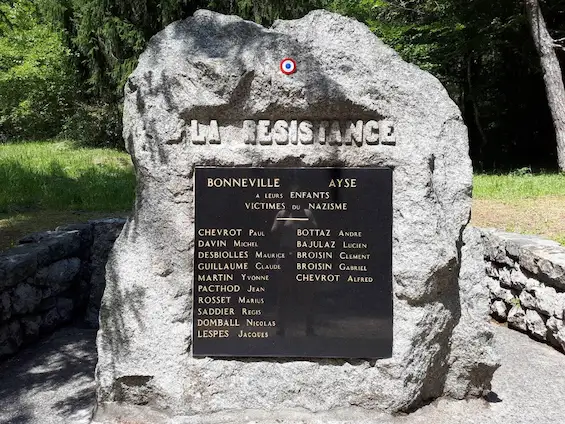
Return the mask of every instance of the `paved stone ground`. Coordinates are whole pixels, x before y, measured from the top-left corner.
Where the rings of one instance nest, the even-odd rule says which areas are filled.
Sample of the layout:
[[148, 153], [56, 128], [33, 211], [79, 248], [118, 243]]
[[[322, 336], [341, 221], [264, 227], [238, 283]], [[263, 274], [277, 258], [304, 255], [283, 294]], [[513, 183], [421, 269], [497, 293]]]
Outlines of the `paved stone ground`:
[[40, 344], [29, 347], [22, 351], [15, 357], [0, 364], [0, 424], [85, 424], [89, 422], [92, 406], [95, 400], [93, 375], [96, 363], [95, 330], [86, 330], [70, 327], [61, 330]]
[[[200, 416], [168, 418], [160, 415], [151, 415], [146, 409], [132, 410], [129, 417], [107, 422], [134, 424], [166, 424], [280, 423], [327, 424], [333, 423], [416, 424], [499, 424], [503, 423], [528, 424], [565, 423], [565, 356], [545, 345], [534, 342], [526, 336], [496, 325], [496, 343], [503, 359], [503, 365], [495, 375], [492, 394], [486, 402], [481, 400], [465, 402], [442, 401], [429, 405], [410, 415], [393, 417], [351, 408], [324, 414], [312, 414], [305, 411], [282, 411], [276, 414], [254, 411], [217, 414], [204, 417]], [[58, 332], [33, 350], [27, 349], [17, 357], [0, 365], [0, 424], [87, 424], [94, 399], [93, 371], [95, 360], [94, 331], [68, 328]]]

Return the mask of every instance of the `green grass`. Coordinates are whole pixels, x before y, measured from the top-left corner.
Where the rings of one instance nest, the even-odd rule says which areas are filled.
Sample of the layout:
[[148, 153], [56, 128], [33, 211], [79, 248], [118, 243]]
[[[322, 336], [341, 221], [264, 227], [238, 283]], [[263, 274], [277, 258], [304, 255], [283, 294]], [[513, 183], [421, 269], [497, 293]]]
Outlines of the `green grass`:
[[10, 214], [24, 211], [45, 210], [116, 211], [131, 209], [134, 199], [135, 179], [130, 159], [126, 153], [108, 149], [92, 149], [76, 147], [72, 142], [66, 141], [56, 142], [33, 142], [0, 144], [0, 214]]
[[477, 199], [492, 199], [510, 201], [525, 199], [532, 199], [549, 196], [565, 197], [565, 174], [533, 174], [516, 172], [511, 174], [501, 175], [478, 174], [474, 176], [474, 185], [473, 196]]

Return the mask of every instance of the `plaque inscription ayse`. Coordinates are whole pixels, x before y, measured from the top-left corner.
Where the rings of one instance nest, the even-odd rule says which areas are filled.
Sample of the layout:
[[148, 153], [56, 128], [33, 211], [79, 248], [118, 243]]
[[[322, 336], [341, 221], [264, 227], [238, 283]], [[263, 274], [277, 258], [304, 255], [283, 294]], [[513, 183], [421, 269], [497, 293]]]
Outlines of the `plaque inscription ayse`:
[[393, 311], [392, 304], [392, 170], [387, 168], [224, 168], [198, 167], [195, 172], [195, 235], [193, 308], [193, 356], [379, 358], [390, 357], [392, 353]]

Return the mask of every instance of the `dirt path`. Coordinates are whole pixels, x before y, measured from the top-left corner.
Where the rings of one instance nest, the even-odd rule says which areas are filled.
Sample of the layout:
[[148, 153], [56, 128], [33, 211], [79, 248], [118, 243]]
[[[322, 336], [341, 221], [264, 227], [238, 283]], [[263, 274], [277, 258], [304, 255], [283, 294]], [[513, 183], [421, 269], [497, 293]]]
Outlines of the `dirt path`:
[[558, 197], [548, 196], [535, 199], [526, 199], [509, 201], [475, 199], [473, 203], [472, 216], [472, 224], [478, 227], [492, 227], [511, 232], [538, 235], [555, 240], [565, 245], [565, 197]]

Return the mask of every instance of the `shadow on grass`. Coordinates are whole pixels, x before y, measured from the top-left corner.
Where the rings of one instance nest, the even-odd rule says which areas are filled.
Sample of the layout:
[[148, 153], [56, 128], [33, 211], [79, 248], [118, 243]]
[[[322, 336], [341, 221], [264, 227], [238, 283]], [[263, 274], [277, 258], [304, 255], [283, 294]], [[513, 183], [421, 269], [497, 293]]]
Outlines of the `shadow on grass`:
[[51, 209], [66, 210], [70, 209], [94, 211], [115, 210], [130, 210], [134, 202], [135, 177], [130, 167], [119, 168], [100, 165], [93, 165], [78, 171], [78, 177], [70, 176], [61, 163], [52, 160], [47, 167], [42, 169], [25, 166], [14, 159], [7, 159], [0, 162], [0, 213], [11, 213], [37, 209]]
[[130, 167], [112, 167], [92, 165], [80, 170], [78, 177], [71, 177], [60, 162], [52, 161], [46, 166], [34, 168], [21, 163], [14, 159], [5, 159], [0, 161], [0, 251], [9, 249], [22, 237], [32, 232], [50, 230], [62, 224], [79, 223], [98, 218], [123, 217], [128, 213], [114, 211], [130, 211], [133, 206], [135, 194], [135, 177]]
[[52, 230], [62, 225], [84, 223], [90, 220], [112, 218], [126, 218], [132, 211], [93, 212], [75, 211], [60, 211], [44, 210], [30, 212], [11, 214], [0, 214], [0, 252], [14, 247], [20, 239], [29, 234], [35, 232]]
[[[87, 330], [72, 328], [66, 328], [54, 334], [50, 339], [31, 346], [21, 352], [15, 357], [0, 365], [0, 422], [14, 424], [27, 424], [43, 422], [73, 422], [72, 415], [92, 407], [95, 401], [94, 372], [96, 361], [95, 330]], [[51, 421], [58, 417], [61, 421]]]

